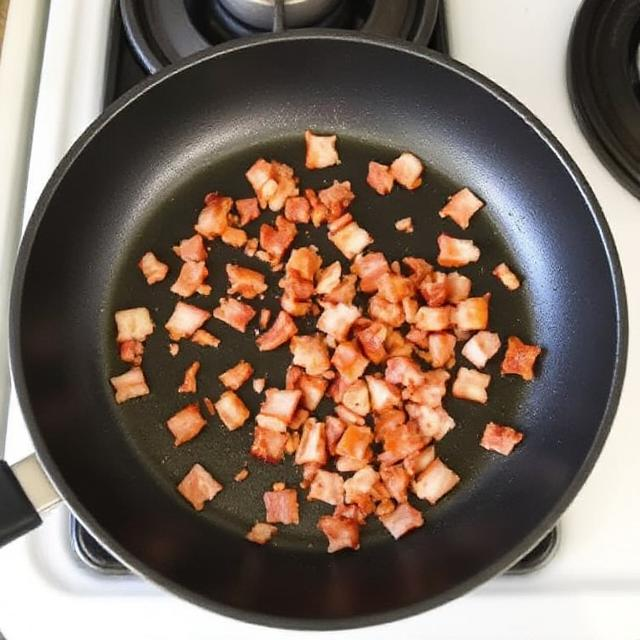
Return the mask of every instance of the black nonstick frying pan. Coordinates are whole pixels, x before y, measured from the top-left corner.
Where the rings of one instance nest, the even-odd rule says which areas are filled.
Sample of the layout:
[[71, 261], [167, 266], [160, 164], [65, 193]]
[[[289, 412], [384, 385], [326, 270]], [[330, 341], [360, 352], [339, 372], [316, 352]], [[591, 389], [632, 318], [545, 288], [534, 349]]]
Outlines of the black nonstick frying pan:
[[[71, 509], [98, 539], [132, 569], [190, 601], [231, 616], [268, 625], [321, 629], [369, 625], [424, 611], [460, 595], [507, 568], [546, 533], [574, 497], [595, 462], [611, 424], [622, 384], [626, 350], [626, 309], [620, 265], [605, 220], [585, 180], [558, 142], [523, 106], [480, 75], [437, 54], [402, 43], [338, 32], [303, 31], [233, 42], [159, 73], [119, 100], [92, 125], [63, 160], [45, 190], [25, 234], [15, 273], [11, 312], [11, 352], [15, 384], [41, 462]], [[218, 190], [237, 198], [252, 195], [243, 173], [259, 155], [291, 163], [304, 186], [323, 187], [335, 178], [350, 179], [357, 195], [352, 214], [375, 237], [375, 246], [393, 259], [412, 254], [436, 260], [436, 235], [443, 230], [459, 237], [472, 237], [483, 253], [479, 264], [465, 269], [479, 293], [492, 292], [492, 327], [503, 336], [516, 335], [545, 349], [533, 383], [498, 375], [499, 355], [487, 370], [493, 375], [487, 407], [452, 399], [445, 404], [459, 426], [438, 446], [441, 457], [463, 478], [458, 488], [433, 508], [423, 506], [426, 526], [395, 543], [376, 521], [363, 532], [361, 550], [330, 555], [315, 520], [331, 507], [301, 498], [301, 526], [281, 528], [273, 544], [260, 547], [242, 539], [253, 522], [264, 517], [261, 493], [279, 479], [294, 487], [301, 480], [291, 464], [272, 466], [249, 460], [250, 478], [239, 485], [231, 479], [248, 457], [252, 425], [230, 434], [214, 417], [198, 438], [176, 450], [163, 422], [187, 401], [176, 392], [185, 367], [195, 358], [202, 360], [199, 397], [219, 395], [218, 374], [244, 357], [274, 386], [282, 387], [290, 353], [286, 347], [265, 355], [256, 351], [253, 328], [244, 335], [212, 319], [208, 326], [223, 342], [217, 351], [183, 343], [178, 358], [170, 358], [163, 326], [176, 302], [168, 284], [147, 287], [135, 265], [144, 251], [153, 250], [177, 272], [178, 261], [170, 246], [190, 235], [205, 192]], [[147, 342], [144, 365], [152, 394], [117, 407], [107, 378], [126, 369], [116, 356], [113, 313], [120, 308], [149, 306], [158, 328]], [[412, 193], [400, 189], [383, 199], [364, 184], [369, 159], [388, 162], [404, 149], [418, 154], [426, 164], [425, 185]], [[202, 462], [227, 488], [199, 514], [177, 494], [174, 487], [194, 462]], [[446, 197], [465, 184], [488, 203], [466, 233], [436, 215]], [[313, 173], [304, 169], [303, 131], [337, 132], [342, 165]], [[226, 289], [224, 264], [232, 260], [267, 271], [261, 263], [216, 242], [209, 259], [213, 296], [193, 299], [195, 304], [212, 308]], [[525, 440], [509, 458], [495, 455], [477, 446], [488, 420], [512, 424], [525, 431]], [[503, 260], [524, 276], [524, 286], [515, 294], [507, 292], [489, 272]], [[297, 244], [318, 243], [327, 263], [339, 255], [320, 230], [298, 235]], [[21, 526], [9, 520], [16, 510], [0, 507], [5, 538], [38, 521], [27, 513]], [[411, 236], [394, 231], [393, 222], [411, 214], [416, 230]], [[251, 388], [239, 392], [254, 412], [259, 403]], [[274, 215], [266, 212], [251, 230]]]

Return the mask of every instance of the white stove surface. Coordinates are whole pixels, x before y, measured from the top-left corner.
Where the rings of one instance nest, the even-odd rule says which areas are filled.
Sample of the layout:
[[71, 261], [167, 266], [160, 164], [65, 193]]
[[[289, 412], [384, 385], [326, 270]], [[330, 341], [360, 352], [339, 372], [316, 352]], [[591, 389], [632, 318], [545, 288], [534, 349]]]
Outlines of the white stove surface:
[[[445, 0], [452, 55], [502, 85], [538, 115], [566, 147], [582, 169], [598, 197], [616, 239], [625, 274], [630, 315], [629, 358], [624, 392], [610, 438], [589, 480], [562, 519], [560, 544], [556, 555], [546, 567], [531, 576], [501, 576], [460, 599], [431, 612], [391, 624], [360, 630], [324, 634], [323, 638], [387, 638], [390, 632], [412, 639], [430, 635], [437, 638], [546, 639], [640, 639], [640, 623], [637, 613], [640, 603], [640, 502], [637, 498], [637, 453], [640, 449], [640, 432], [636, 425], [632, 391], [640, 386], [640, 336], [636, 319], [640, 302], [640, 267], [637, 262], [637, 239], [640, 235], [640, 204], [611, 177], [588, 146], [573, 117], [565, 83], [565, 49], [580, 0]], [[51, 637], [106, 639], [117, 634], [142, 639], [169, 638], [179, 634], [191, 638], [244, 638], [257, 631], [261, 638], [310, 638], [318, 634], [259, 628], [206, 612], [165, 593], [137, 577], [115, 578], [99, 576], [83, 567], [70, 551], [67, 510], [63, 506], [47, 516], [42, 527], [0, 550], [0, 631], [12, 640]], [[111, 0], [67, 0], [51, 3], [24, 212], [29, 213], [54, 166], [80, 132], [101, 109], [104, 77], [94, 70], [104, 68]], [[12, 463], [31, 452], [32, 446], [14, 394], [10, 398], [5, 458]], [[4, 212], [0, 208], [0, 233], [14, 234]], [[20, 5], [44, 5], [43, 0], [20, 0]], [[19, 19], [9, 19], [8, 31], [19, 29]], [[16, 251], [3, 242], [0, 251]], [[8, 290], [0, 292], [7, 301]]]

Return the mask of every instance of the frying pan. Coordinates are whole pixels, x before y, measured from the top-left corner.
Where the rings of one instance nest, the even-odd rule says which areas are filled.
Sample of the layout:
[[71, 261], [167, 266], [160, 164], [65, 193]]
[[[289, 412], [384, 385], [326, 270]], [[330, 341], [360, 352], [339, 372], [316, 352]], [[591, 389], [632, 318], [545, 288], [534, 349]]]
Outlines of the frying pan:
[[[523, 106], [480, 75], [438, 54], [395, 41], [331, 31], [300, 31], [234, 42], [196, 56], [147, 80], [110, 107], [81, 137], [55, 171], [31, 219], [18, 257], [11, 302], [11, 349], [14, 380], [37, 453], [51, 481], [90, 532], [129, 567], [185, 599], [227, 615], [267, 625], [319, 629], [352, 627], [384, 622], [427, 610], [466, 592], [512, 565], [550, 529], [586, 479], [606, 438], [621, 390], [626, 352], [626, 310], [620, 266], [606, 222], [584, 178], [557, 141]], [[363, 532], [360, 551], [330, 555], [315, 522], [330, 506], [301, 499], [301, 525], [281, 528], [273, 543], [260, 548], [242, 538], [255, 521], [265, 519], [261, 495], [276, 480], [295, 487], [301, 478], [290, 462], [274, 466], [249, 460], [250, 477], [240, 485], [231, 479], [248, 458], [253, 425], [229, 433], [214, 416], [198, 438], [176, 449], [163, 422], [188, 401], [176, 392], [184, 370], [195, 358], [202, 361], [198, 396], [216, 397], [222, 391], [216, 376], [243, 357], [273, 386], [282, 387], [291, 355], [285, 346], [271, 353], [257, 352], [253, 327], [244, 336], [214, 319], [207, 325], [223, 342], [217, 351], [182, 342], [178, 358], [170, 358], [163, 326], [176, 301], [167, 289], [179, 265], [170, 246], [190, 235], [205, 192], [218, 190], [237, 198], [252, 195], [243, 173], [260, 155], [292, 164], [303, 186], [322, 187], [337, 178], [350, 179], [357, 196], [351, 212], [391, 260], [414, 254], [434, 261], [438, 232], [473, 238], [483, 251], [481, 262], [465, 269], [478, 293], [492, 292], [492, 327], [503, 336], [516, 335], [545, 349], [533, 382], [498, 375], [502, 351], [487, 368], [493, 377], [487, 406], [451, 399], [445, 403], [458, 425], [438, 446], [439, 455], [463, 478], [458, 488], [431, 509], [416, 501], [425, 514], [425, 526], [395, 543], [376, 521]], [[107, 379], [126, 369], [116, 355], [114, 311], [140, 305], [150, 308], [157, 328], [147, 342], [143, 365], [152, 393], [118, 407]], [[369, 159], [387, 162], [409, 149], [426, 162], [425, 185], [412, 193], [399, 189], [383, 199], [364, 184]], [[200, 461], [226, 488], [199, 514], [176, 493], [175, 485], [195, 461]], [[447, 196], [465, 184], [488, 203], [465, 233], [435, 214]], [[321, 171], [304, 170], [304, 129], [338, 133], [342, 165]], [[5, 540], [38, 523], [4, 464], [2, 527]], [[264, 265], [216, 242], [208, 259], [213, 295], [193, 302], [211, 309], [226, 289], [224, 266], [230, 260], [266, 271]], [[523, 429], [526, 440], [507, 458], [477, 446], [483, 427], [490, 419]], [[172, 274], [165, 283], [148, 288], [135, 264], [147, 249], [171, 265]], [[509, 294], [489, 273], [502, 260], [524, 276], [523, 288]], [[300, 231], [296, 244], [318, 244], [327, 264], [340, 256], [321, 230]], [[416, 230], [411, 236], [394, 231], [393, 222], [411, 214]], [[260, 400], [247, 384], [239, 393], [255, 413]], [[274, 214], [264, 212], [249, 234]], [[269, 296], [263, 303], [275, 309], [278, 301]]]

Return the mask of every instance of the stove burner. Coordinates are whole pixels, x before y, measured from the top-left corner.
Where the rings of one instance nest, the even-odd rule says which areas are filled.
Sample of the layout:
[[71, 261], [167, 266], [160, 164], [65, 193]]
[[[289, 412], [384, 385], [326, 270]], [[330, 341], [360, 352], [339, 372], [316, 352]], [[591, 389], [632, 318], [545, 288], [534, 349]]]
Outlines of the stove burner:
[[570, 96], [577, 119], [591, 146], [609, 170], [631, 193], [640, 198], [640, 28], [640, 2], [636, 0], [585, 0], [575, 19], [569, 45], [568, 60], [568, 79]]
[[[149, 73], [155, 73], [163, 67], [206, 48], [237, 37], [262, 33], [269, 29], [273, 21], [274, 0], [174, 0], [160, 2], [156, 0], [120, 0], [120, 11], [127, 36], [138, 60]], [[426, 45], [433, 34], [441, 2], [437, 0], [285, 0], [284, 27], [328, 27], [356, 30], [399, 38]]]

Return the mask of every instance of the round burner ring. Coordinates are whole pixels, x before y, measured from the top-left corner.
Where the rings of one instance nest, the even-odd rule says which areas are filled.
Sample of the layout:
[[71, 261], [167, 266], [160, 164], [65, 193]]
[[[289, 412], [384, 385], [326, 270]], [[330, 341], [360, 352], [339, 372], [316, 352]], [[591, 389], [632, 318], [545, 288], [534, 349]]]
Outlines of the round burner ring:
[[[270, 30], [273, 23], [274, 4], [273, 0], [218, 0], [226, 9], [239, 20], [252, 27], [263, 30]], [[340, 0], [285, 0], [285, 23], [287, 27], [292, 28], [309, 26], [317, 22], [333, 10]]]

